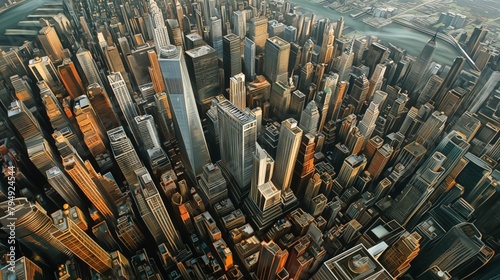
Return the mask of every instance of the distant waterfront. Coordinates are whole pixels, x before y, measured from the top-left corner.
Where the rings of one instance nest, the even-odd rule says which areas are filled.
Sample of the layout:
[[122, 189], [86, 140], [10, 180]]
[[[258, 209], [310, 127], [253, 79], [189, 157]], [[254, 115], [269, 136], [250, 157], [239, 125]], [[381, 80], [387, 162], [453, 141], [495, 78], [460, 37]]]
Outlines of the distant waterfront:
[[[349, 18], [349, 13], [343, 14], [329, 8], [317, 5], [307, 0], [290, 0], [290, 2], [299, 6], [306, 13], [313, 13], [320, 17], [325, 17], [335, 21], [342, 16], [346, 26], [352, 27], [348, 31], [356, 30], [358, 35], [369, 35], [377, 36], [384, 43], [391, 43], [406, 50], [410, 55], [417, 56], [430, 38], [430, 37], [415, 30], [393, 23], [379, 29], [370, 26], [362, 22], [361, 18], [355, 19]], [[451, 65], [453, 61], [460, 54], [450, 44], [438, 38], [436, 50], [433, 56], [433, 60], [443, 65]]]
[[25, 19], [30, 14], [34, 14], [37, 8], [42, 7], [45, 3], [54, 2], [54, 0], [26, 0], [21, 3], [9, 8], [6, 12], [2, 13], [0, 17], [0, 45], [11, 46], [21, 46], [24, 40], [30, 40], [34, 38], [29, 37], [23, 38], [20, 36], [4, 36], [6, 29], [22, 29], [22, 27], [18, 27], [18, 22]]

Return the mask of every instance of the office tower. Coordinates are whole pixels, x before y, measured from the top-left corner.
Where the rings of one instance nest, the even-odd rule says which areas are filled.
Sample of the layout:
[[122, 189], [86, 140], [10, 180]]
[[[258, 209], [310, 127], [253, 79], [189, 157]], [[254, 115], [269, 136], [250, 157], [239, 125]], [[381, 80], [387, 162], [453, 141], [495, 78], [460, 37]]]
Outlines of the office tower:
[[261, 148], [259, 144], [256, 144], [256, 149], [253, 155], [253, 168], [251, 186], [249, 197], [245, 200], [243, 208], [249, 213], [252, 224], [258, 234], [262, 233], [283, 214], [281, 207], [281, 191], [277, 189], [271, 180], [274, 170], [274, 166], [275, 162], [264, 149]]
[[223, 46], [222, 25], [222, 20], [216, 17], [211, 17], [210, 20], [210, 38], [211, 46], [216, 50], [218, 58], [221, 59], [223, 58]]
[[176, 254], [185, 247], [184, 246], [178, 232], [172, 222], [158, 191], [158, 190], [149, 173], [146, 168], [143, 167], [135, 170], [137, 176], [142, 194], [154, 218], [159, 225], [163, 234], [167, 240], [166, 244], [169, 250], [172, 254]]
[[284, 38], [284, 34], [285, 26], [283, 23], [278, 22], [278, 21], [273, 19], [268, 21], [268, 32], [270, 37], [279, 36], [277, 37]]
[[76, 190], [74, 186], [63, 171], [59, 167], [55, 166], [46, 171], [46, 178], [49, 183], [65, 201], [71, 205], [77, 206], [82, 209], [85, 209], [84, 203], [80, 197], [80, 193]]
[[38, 38], [45, 52], [52, 62], [55, 63], [61, 62], [63, 59], [63, 47], [59, 38], [56, 32], [55, 28], [51, 27], [51, 26], [48, 20], [41, 18], [39, 22], [41, 27], [42, 27], [38, 33]]
[[446, 76], [443, 80], [443, 82], [439, 87], [436, 94], [433, 99], [434, 100], [436, 101], [435, 104], [439, 104], [442, 102], [443, 94], [444, 94], [453, 87], [454, 84], [461, 72], [466, 61], [464, 57], [458, 56], [460, 57], [456, 57], [449, 71]]
[[230, 84], [229, 90], [229, 94], [231, 104], [232, 103], [238, 108], [243, 111], [246, 107], [246, 93], [245, 76], [242, 72], [232, 77], [230, 77], [229, 86]]
[[[309, 87], [313, 80], [313, 76], [314, 66], [311, 62], [307, 62], [301, 69], [299, 80], [298, 88], [303, 92], [307, 93]], [[312, 99], [312, 97], [308, 97], [308, 100]]]
[[94, 157], [94, 158], [98, 159], [105, 154], [109, 154], [106, 147], [108, 140], [103, 127], [100, 120], [86, 95], [83, 95], [76, 98], [74, 102], [74, 108], [73, 112], [76, 120], [83, 135], [83, 138], [89, 150]]
[[300, 119], [299, 126], [304, 132], [305, 133], [313, 133], [317, 132], [320, 115], [318, 108], [315, 101], [313, 99], [312, 101], [308, 103], [304, 110], [302, 111]]
[[245, 39], [244, 38], [246, 34], [246, 23], [245, 14], [238, 10], [233, 12], [233, 24], [234, 28], [233, 29], [235, 34], [239, 36], [240, 38], [241, 39]]
[[373, 42], [370, 46], [366, 56], [365, 64], [370, 70], [369, 74], [371, 78], [371, 76], [375, 70], [376, 66], [377, 65], [383, 63], [389, 56], [389, 49], [385, 46], [377, 42]]
[[362, 120], [359, 123], [357, 127], [358, 127], [360, 132], [363, 136], [364, 138], [363, 143], [363, 147], [365, 147], [372, 134], [375, 129], [376, 125], [376, 121], [379, 115], [379, 105], [381, 105], [374, 102], [376, 101], [372, 101], [369, 106], [367, 110], [366, 110]]
[[139, 133], [139, 139], [141, 139], [141, 148], [147, 151], [154, 148], [158, 148], [161, 146], [160, 142], [153, 117], [147, 114], [145, 115], [137, 116], [134, 118], [137, 129]]
[[297, 161], [294, 170], [291, 187], [294, 193], [299, 197], [301, 197], [305, 190], [306, 185], [313, 174], [315, 170], [314, 162], [315, 146], [315, 136], [310, 133], [303, 133], [303, 135], [297, 158]]
[[420, 106], [438, 98], [436, 98], [436, 94], [438, 93], [439, 89], [443, 83], [444, 80], [437, 75], [433, 74], [430, 78], [425, 84], [422, 89], [415, 104], [415, 108], [420, 108]]
[[69, 59], [64, 59], [62, 64], [57, 67], [58, 73], [62, 83], [70, 96], [74, 99], [79, 96], [85, 93], [82, 80], [80, 76], [75, 67], [74, 63]]
[[379, 177], [389, 161], [390, 160], [394, 150], [390, 145], [386, 144], [385, 144], [380, 148], [378, 149], [371, 160], [370, 164], [367, 169], [368, 173], [369, 172], [373, 179], [373, 181], [376, 181], [378, 177]]
[[139, 225], [137, 223], [130, 214], [126, 214], [121, 216], [117, 219], [116, 232], [118, 238], [125, 247], [129, 252], [135, 252], [144, 246], [145, 238], [143, 234], [140, 229]]
[[329, 23], [329, 26], [325, 28], [322, 40], [320, 52], [318, 58], [318, 63], [324, 63], [329, 64], [331, 61], [333, 54], [334, 46], [333, 48], [334, 40], [334, 34], [333, 25]]
[[63, 165], [65, 170], [72, 179], [79, 187], [79, 188], [105, 218], [110, 221], [114, 221], [113, 218], [115, 217], [116, 211], [115, 203], [101, 184], [96, 184], [92, 177], [95, 172], [88, 162], [83, 162], [77, 155], [71, 154], [63, 159]]
[[241, 62], [241, 48], [240, 39], [234, 32], [224, 36], [223, 39], [223, 53], [224, 71], [225, 81], [229, 81], [229, 77], [231, 77], [239, 73], [241, 73], [242, 69]]
[[100, 76], [99, 75], [99, 71], [90, 51], [81, 48], [76, 52], [76, 56], [81, 68], [82, 68], [85, 77], [86, 83], [86, 85], [90, 85], [96, 83], [100, 85], [101, 87], [105, 85], [104, 84]]
[[397, 278], [401, 276], [407, 272], [410, 267], [410, 262], [418, 255], [420, 250], [420, 246], [419, 242], [422, 237], [416, 232], [410, 233], [406, 233], [401, 236], [398, 240], [382, 253], [382, 254], [378, 259], [380, 263], [384, 266], [384, 268], [392, 274], [392, 276]]
[[109, 83], [112, 89], [120, 108], [131, 131], [135, 139], [138, 140], [138, 133], [136, 127], [134, 123], [134, 119], [138, 114], [135, 104], [132, 99], [131, 95], [127, 88], [126, 84], [121, 73], [115, 72], [108, 75]]
[[326, 121], [327, 117], [329, 104], [332, 96], [331, 91], [328, 87], [325, 91], [320, 91], [316, 93], [315, 99], [316, 103], [318, 106], [319, 113], [320, 115], [318, 127], [318, 131], [323, 131], [324, 125]]
[[183, 163], [189, 176], [195, 181], [196, 176], [202, 173], [202, 169], [204, 165], [210, 163], [210, 158], [201, 123], [196, 107], [196, 103], [192, 87], [188, 77], [188, 70], [180, 47], [170, 46], [162, 49], [159, 61], [162, 72], [167, 88], [167, 92], [169, 100], [169, 104], [172, 111], [174, 123], [175, 133], [178, 138], [181, 157]]
[[413, 269], [414, 275], [420, 275], [427, 269], [436, 266], [443, 270], [448, 272], [451, 276], [460, 279], [464, 279], [488, 262], [493, 256], [493, 250], [481, 241], [482, 235], [476, 227], [470, 223], [462, 223], [455, 226], [451, 229], [425, 254], [421, 254], [415, 259]]
[[475, 27], [470, 37], [467, 42], [466, 46], [465, 50], [466, 49], [470, 57], [475, 57], [477, 52], [480, 48], [481, 44], [487, 36], [488, 32], [484, 27]]
[[384, 77], [385, 71], [386, 73], [387, 66], [383, 64], [377, 64], [373, 73], [369, 81], [369, 89], [367, 95], [367, 100], [371, 100], [372, 97], [375, 92], [381, 89], [383, 83]]
[[354, 107], [354, 113], [359, 113], [362, 108], [364, 104], [367, 100], [367, 96], [369, 88], [369, 82], [365, 75], [364, 74], [362, 75], [357, 77], [353, 77], [350, 79], [354, 78], [354, 83], [352, 83], [348, 97], [348, 104], [352, 104]]
[[500, 80], [500, 72], [497, 64], [489, 63], [487, 67], [480, 74], [479, 78], [472, 89], [463, 100], [460, 110], [456, 113], [459, 114], [463, 113], [466, 111], [473, 113], [478, 113], [485, 104], [490, 97], [491, 93], [495, 92], [495, 90]]
[[151, 23], [153, 30], [153, 36], [157, 52], [160, 52], [160, 48], [170, 45], [170, 41], [168, 31], [163, 18], [163, 14], [155, 0], [149, 2], [149, 10]]
[[247, 106], [250, 108], [260, 107], [264, 109], [264, 105], [265, 101], [270, 99], [271, 88], [271, 84], [266, 80], [264, 76], [257, 75], [255, 80], [248, 83]]
[[296, 120], [292, 119], [285, 119], [281, 124], [278, 143], [278, 149], [276, 152], [276, 157], [275, 172], [273, 174], [272, 181], [285, 198], [285, 208], [287, 203], [286, 199], [289, 195], [291, 201], [296, 200], [293, 196], [293, 192], [290, 191], [290, 185], [292, 181], [293, 170], [297, 159], [297, 156], [299, 152], [300, 142], [302, 138], [302, 129], [300, 129]]
[[436, 34], [431, 39], [424, 47], [417, 59], [412, 65], [409, 73], [404, 83], [402, 88], [408, 90], [410, 96], [412, 100], [416, 94], [416, 91], [420, 89], [423, 85], [421, 81], [431, 62], [432, 56], [435, 50], [436, 46]]
[[0, 276], [3, 279], [30, 280], [44, 280], [43, 270], [33, 262], [29, 259], [23, 256], [11, 262], [9, 260], [9, 265], [5, 266], [1, 269]]
[[87, 264], [93, 269], [100, 273], [104, 273], [110, 270], [112, 266], [111, 256], [89, 236], [69, 218], [69, 212], [66, 208], [65, 211], [59, 210], [55, 212], [51, 215], [53, 223], [58, 230], [52, 233], [52, 236], [64, 245], [69, 250]]
[[270, 98], [270, 105], [272, 114], [279, 120], [285, 119], [288, 113], [291, 101], [292, 90], [292, 86], [286, 81], [279, 81], [274, 83], [271, 90], [272, 90]]
[[153, 82], [149, 73], [150, 61], [148, 53], [151, 51], [155, 50], [155, 46], [148, 43], [144, 41], [141, 34], [136, 34], [135, 37], [137, 41], [135, 49], [131, 50], [131, 53], [126, 55], [126, 61], [128, 62], [129, 68], [135, 83], [139, 87], [145, 84]]
[[44, 81], [52, 88], [57, 88], [60, 84], [60, 80], [54, 65], [47, 55], [43, 57], [36, 57], [30, 60], [28, 65], [33, 74], [39, 83], [40, 82]]
[[221, 158], [227, 168], [234, 177], [240, 189], [245, 189], [250, 185], [252, 174], [252, 154], [255, 150], [255, 145], [257, 134], [257, 122], [254, 116], [247, 114], [227, 100], [217, 103], [218, 109], [220, 146]]
[[292, 94], [290, 103], [289, 112], [292, 117], [300, 120], [300, 116], [301, 116], [304, 109], [305, 99], [306, 98], [305, 94], [298, 90], [295, 90]]
[[175, 135], [174, 136], [174, 131], [172, 125], [172, 116], [170, 108], [168, 101], [167, 94], [164, 92], [160, 92], [155, 95], [156, 114], [155, 118], [158, 123], [159, 130], [162, 134], [163, 138], [161, 139], [169, 140], [173, 139]]
[[387, 216], [395, 220], [402, 225], [405, 226], [416, 213], [417, 213], [427, 200], [434, 190], [434, 187], [437, 181], [445, 170], [442, 166], [446, 159], [446, 156], [439, 152], [434, 152], [426, 164], [421, 166], [413, 177], [399, 195], [395, 199], [392, 204], [386, 212]]
[[103, 248], [107, 251], [114, 251], [118, 249], [118, 245], [111, 234], [110, 230], [108, 226], [105, 221], [101, 221], [92, 227], [92, 232], [96, 239]]
[[17, 100], [11, 103], [7, 115], [9, 119], [19, 133], [27, 146], [31, 142], [37, 142], [43, 138], [42, 130], [38, 121], [31, 112], [24, 104], [22, 101]]
[[[10, 76], [10, 82], [14, 88], [14, 92], [15, 96], [13, 96], [7, 93], [6, 88], [4, 93], [2, 93], [3, 97], [3, 101], [2, 102], [5, 108], [12, 102], [14, 97], [24, 103], [30, 109], [36, 105], [35, 100], [32, 89], [28, 82], [27, 77], [19, 77], [19, 75]], [[47, 82], [41, 81], [36, 84], [39, 85], [41, 84], [46, 85]]]
[[313, 280], [342, 279], [372, 279], [389, 280], [394, 278], [391, 275], [370, 253], [363, 244], [359, 244], [339, 254], [333, 258], [326, 261], [312, 277]]
[[108, 130], [119, 126], [119, 123], [109, 98], [103, 87], [97, 83], [95, 83], [88, 86], [87, 91], [87, 95], [91, 104], [105, 129]]
[[202, 113], [207, 111], [212, 97], [220, 94], [219, 75], [218, 60], [216, 51], [209, 46], [205, 45], [186, 51], [186, 62], [197, 104], [203, 108]]
[[106, 46], [104, 50], [103, 50], [110, 72], [117, 72], [121, 73], [122, 77], [124, 80], [126, 84], [129, 91], [132, 92], [133, 90], [131, 83], [121, 57], [119, 50], [114, 46]]
[[121, 126], [107, 131], [107, 132], [113, 154], [116, 161], [125, 178], [129, 184], [133, 184], [137, 183], [137, 179], [133, 171], [138, 167], [142, 167], [142, 163], [133, 146], [122, 127]]
[[262, 245], [259, 256], [259, 262], [256, 273], [258, 278], [261, 280], [272, 280], [276, 279], [276, 275], [285, 265], [289, 254], [287, 250], [282, 250], [279, 245], [273, 241], [268, 242], [263, 242]]
[[66, 261], [72, 253], [66, 249], [63, 244], [53, 237], [50, 233], [57, 231], [46, 212], [38, 203], [31, 203], [25, 197], [13, 198], [15, 199], [0, 203], [0, 222], [8, 235], [9, 231], [8, 225], [12, 222], [12, 218], [16, 218], [15, 225], [15, 231], [16, 240], [34, 252], [38, 254], [46, 261], [52, 265], [58, 265]]
[[422, 144], [427, 147], [432, 146], [437, 138], [441, 133], [444, 129], [447, 120], [447, 116], [441, 112], [435, 110], [430, 117], [425, 121], [417, 132], [417, 137], [416, 141]]
[[297, 28], [293, 26], [288, 25], [286, 26], [285, 27], [283, 37], [284, 40], [290, 43], [294, 43], [296, 41], [297, 37]]
[[358, 176], [363, 170], [367, 164], [366, 157], [362, 154], [358, 155], [351, 155], [347, 157], [344, 161], [336, 179], [334, 181], [334, 188], [338, 189], [340, 185], [340, 190], [345, 190], [351, 187]]
[[207, 201], [209, 205], [213, 205], [217, 202], [227, 197], [228, 193], [227, 187], [227, 183], [221, 172], [220, 168], [215, 164], [209, 163], [203, 167], [203, 173], [199, 176], [198, 180], [198, 184]]
[[249, 32], [249, 39], [250, 39], [255, 43], [256, 47], [256, 53], [257, 55], [263, 52], [265, 47], [266, 42], [269, 37], [268, 30], [268, 21], [267, 17], [263, 16], [259, 17], [257, 17], [250, 19]]
[[288, 77], [288, 64], [290, 52], [290, 45], [291, 44], [276, 36], [267, 39], [265, 47], [265, 55], [266, 59], [264, 61], [263, 75], [269, 80], [273, 83], [280, 81], [286, 81]]
[[[335, 121], [338, 119], [343, 99], [346, 92], [347, 91], [348, 83], [344, 81], [340, 81], [337, 85], [335, 91], [332, 95], [331, 99], [331, 103], [329, 106], [328, 114], [327, 116], [327, 120], [331, 119], [331, 120]], [[339, 78], [340, 80], [340, 75]]]
[[250, 39], [247, 37], [245, 37], [244, 46], [244, 65], [243, 63], [245, 76], [247, 81], [254, 81], [255, 79], [256, 73], [255, 64], [256, 50], [256, 46], [254, 42]]

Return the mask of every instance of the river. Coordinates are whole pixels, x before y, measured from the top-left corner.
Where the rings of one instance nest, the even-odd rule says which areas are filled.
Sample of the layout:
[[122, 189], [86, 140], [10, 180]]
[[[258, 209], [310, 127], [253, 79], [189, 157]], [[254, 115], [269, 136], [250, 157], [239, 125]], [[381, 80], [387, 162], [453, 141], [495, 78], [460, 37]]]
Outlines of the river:
[[[370, 36], [371, 35], [378, 37], [386, 46], [389, 42], [407, 51], [407, 53], [414, 56], [418, 56], [424, 46], [429, 41], [430, 36], [409, 28], [393, 23], [378, 29], [370, 26], [361, 21], [361, 18], [357, 19], [350, 18], [349, 13], [342, 14], [334, 10], [320, 6], [306, 0], [290, 0], [290, 2], [302, 8], [307, 13], [314, 13], [317, 17], [329, 19], [335, 21], [342, 16], [344, 17], [345, 26], [348, 26], [357, 31], [357, 35], [361, 34]], [[443, 65], [451, 65], [453, 61], [459, 54], [453, 46], [442, 40], [437, 39], [436, 49], [433, 56], [434, 61]]]

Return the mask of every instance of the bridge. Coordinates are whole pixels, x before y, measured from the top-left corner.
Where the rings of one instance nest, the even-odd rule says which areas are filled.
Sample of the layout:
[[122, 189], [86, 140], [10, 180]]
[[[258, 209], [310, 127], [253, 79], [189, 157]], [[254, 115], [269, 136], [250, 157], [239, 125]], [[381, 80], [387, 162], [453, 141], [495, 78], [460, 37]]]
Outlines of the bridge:
[[[440, 39], [450, 44], [465, 58], [470, 66], [476, 71], [480, 71], [480, 69], [478, 68], [473, 60], [468, 54], [455, 39], [447, 34], [442, 33], [438, 32], [436, 36]], [[393, 21], [401, 25], [418, 31], [428, 35], [433, 36], [435, 33], [435, 31], [429, 29], [421, 26], [419, 26], [407, 21], [399, 19], [393, 19]]]

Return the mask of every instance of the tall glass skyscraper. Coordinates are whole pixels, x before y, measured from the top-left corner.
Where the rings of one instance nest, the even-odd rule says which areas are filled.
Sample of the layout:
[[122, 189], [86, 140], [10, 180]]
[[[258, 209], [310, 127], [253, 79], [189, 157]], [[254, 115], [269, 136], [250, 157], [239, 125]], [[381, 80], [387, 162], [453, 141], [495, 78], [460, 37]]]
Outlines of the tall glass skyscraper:
[[218, 111], [220, 135], [220, 144], [221, 158], [231, 173], [235, 178], [240, 188], [244, 188], [250, 185], [252, 174], [252, 167], [253, 159], [252, 155], [255, 150], [255, 145], [257, 134], [257, 122], [254, 116], [246, 113], [227, 100], [218, 103]]
[[179, 145], [182, 161], [184, 164], [188, 175], [194, 180], [195, 177], [203, 172], [203, 166], [211, 162], [209, 153], [199, 116], [196, 107], [196, 103], [186, 64], [180, 47], [170, 45], [161, 49], [159, 62], [165, 82], [171, 110], [173, 115], [174, 126], [177, 137], [179, 137]]

